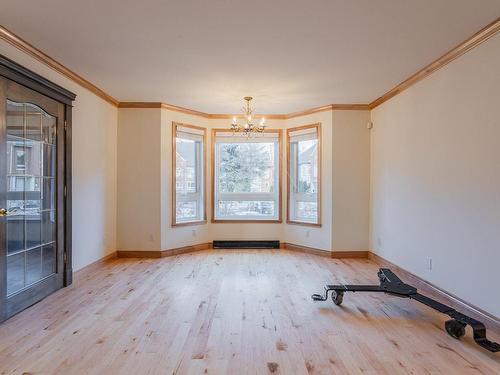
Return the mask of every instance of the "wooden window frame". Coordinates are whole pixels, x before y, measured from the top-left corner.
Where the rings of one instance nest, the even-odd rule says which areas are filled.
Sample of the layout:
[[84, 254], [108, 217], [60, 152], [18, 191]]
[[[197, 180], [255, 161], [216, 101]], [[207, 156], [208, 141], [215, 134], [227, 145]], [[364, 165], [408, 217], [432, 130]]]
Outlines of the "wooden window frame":
[[[287, 216], [286, 223], [289, 224], [316, 227], [322, 227], [321, 214], [321, 207], [322, 201], [321, 197], [322, 187], [322, 151], [321, 128], [321, 123], [314, 123], [312, 124], [303, 125], [295, 127], [287, 128], [286, 132], [287, 134], [286, 139], [287, 143], [286, 148], [287, 170]], [[290, 133], [301, 130], [310, 129], [315, 128], [317, 133], [318, 145], [318, 181], [319, 179], [317, 197], [318, 208], [317, 210], [318, 214], [317, 223], [312, 223], [294, 220], [290, 218], [291, 193], [290, 188], [291, 188], [290, 173], [291, 162], [290, 157]]]
[[[177, 227], [199, 225], [207, 224], [207, 186], [206, 182], [207, 160], [207, 128], [205, 127], [172, 121], [172, 128], [172, 183], [171, 187], [172, 191], [171, 198], [171, 227]], [[202, 204], [203, 210], [203, 219], [194, 221], [184, 222], [177, 222], [176, 211], [176, 204], [177, 200], [176, 195], [176, 148], [177, 128], [179, 127], [190, 128], [204, 132], [203, 133], [203, 150], [202, 155], [203, 159], [201, 163], [203, 167], [201, 180], [203, 184], [202, 190], [203, 194], [203, 200]]]
[[212, 129], [211, 136], [211, 223], [246, 223], [261, 224], [265, 223], [270, 224], [278, 224], [283, 222], [282, 217], [282, 164], [283, 152], [282, 129], [266, 129], [264, 133], [278, 133], [278, 198], [278, 219], [265, 220], [253, 219], [244, 219], [240, 220], [230, 219], [215, 219], [215, 186], [216, 188], [215, 179], [215, 157], [216, 135], [217, 132], [231, 132], [231, 129], [215, 128], [217, 129]]

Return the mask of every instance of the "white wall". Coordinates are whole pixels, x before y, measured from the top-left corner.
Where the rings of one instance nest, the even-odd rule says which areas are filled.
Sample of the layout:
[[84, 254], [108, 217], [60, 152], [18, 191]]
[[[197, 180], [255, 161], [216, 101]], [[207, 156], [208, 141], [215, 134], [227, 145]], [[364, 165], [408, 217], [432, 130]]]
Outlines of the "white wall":
[[161, 207], [160, 203], [161, 191], [161, 160], [160, 156], [161, 144], [161, 130], [160, 126], [161, 116], [161, 109], [126, 109], [120, 108], [118, 112], [118, 169], [117, 210], [118, 214], [117, 223], [117, 250], [140, 251], [150, 250], [155, 251], [160, 249], [161, 243]]
[[333, 111], [331, 147], [332, 151], [332, 163], [330, 168], [333, 172], [332, 195], [332, 206], [333, 220], [331, 233], [332, 234], [332, 250], [365, 251], [369, 249], [369, 215], [370, 193], [370, 131], [367, 127], [370, 117], [370, 111]]
[[[496, 316], [500, 316], [500, 295], [498, 291], [498, 274], [500, 260], [500, 34], [491, 39], [372, 111], [374, 126], [372, 133], [372, 248], [378, 254], [417, 275]], [[432, 271], [426, 270], [426, 258], [432, 258]]]
[[0, 39], [0, 53], [29, 69], [73, 92], [77, 95], [73, 110], [73, 265], [73, 269], [77, 270], [116, 250], [116, 145], [117, 123], [117, 109], [113, 106], [65, 77], [20, 51], [4, 41]]

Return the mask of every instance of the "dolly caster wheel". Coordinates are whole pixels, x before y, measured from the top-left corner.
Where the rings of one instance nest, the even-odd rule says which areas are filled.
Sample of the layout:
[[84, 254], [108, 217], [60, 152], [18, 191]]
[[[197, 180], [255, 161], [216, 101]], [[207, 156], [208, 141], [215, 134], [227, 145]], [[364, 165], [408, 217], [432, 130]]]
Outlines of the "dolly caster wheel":
[[445, 328], [448, 334], [456, 339], [460, 339], [461, 337], [465, 335], [465, 324], [458, 321], [454, 319], [452, 319], [445, 322]]
[[332, 291], [332, 301], [333, 301], [335, 305], [341, 305], [343, 301], [344, 292], [342, 291]]

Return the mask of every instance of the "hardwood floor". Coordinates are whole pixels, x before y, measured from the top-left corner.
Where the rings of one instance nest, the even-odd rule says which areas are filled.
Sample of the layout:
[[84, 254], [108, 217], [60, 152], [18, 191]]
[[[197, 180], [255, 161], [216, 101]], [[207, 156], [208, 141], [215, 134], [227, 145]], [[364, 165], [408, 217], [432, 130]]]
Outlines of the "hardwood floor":
[[114, 259], [77, 273], [73, 284], [0, 325], [0, 374], [327, 374], [367, 373], [372, 374], [500, 374], [500, 356], [486, 351], [474, 344], [468, 328], [465, 339], [458, 341], [445, 334], [443, 327], [446, 317], [412, 301], [384, 295], [366, 294], [346, 294], [341, 308], [330, 302], [312, 302], [309, 295], [322, 291], [324, 283], [377, 283], [377, 264], [367, 259], [333, 259], [281, 250], [213, 250], [159, 259]]

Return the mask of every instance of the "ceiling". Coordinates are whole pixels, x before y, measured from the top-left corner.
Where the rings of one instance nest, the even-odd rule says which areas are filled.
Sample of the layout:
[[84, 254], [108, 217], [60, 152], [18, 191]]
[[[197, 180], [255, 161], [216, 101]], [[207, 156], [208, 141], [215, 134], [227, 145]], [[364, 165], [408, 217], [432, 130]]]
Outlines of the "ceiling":
[[464, 40], [500, 16], [500, 0], [279, 0], [133, 0], [0, 0], [0, 24], [96, 85], [120, 101], [140, 101], [163, 102], [211, 113], [234, 113], [240, 111], [243, 96], [253, 95], [258, 113], [286, 113], [332, 103], [369, 103], [415, 72]]

